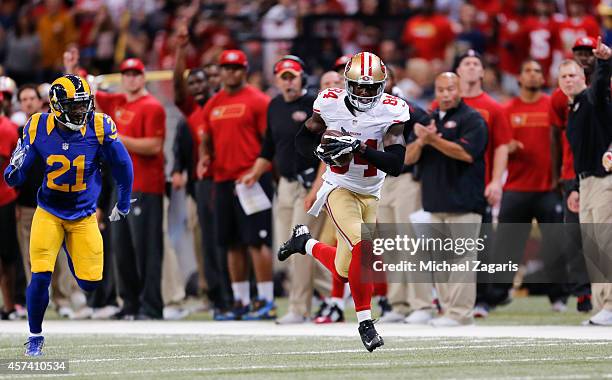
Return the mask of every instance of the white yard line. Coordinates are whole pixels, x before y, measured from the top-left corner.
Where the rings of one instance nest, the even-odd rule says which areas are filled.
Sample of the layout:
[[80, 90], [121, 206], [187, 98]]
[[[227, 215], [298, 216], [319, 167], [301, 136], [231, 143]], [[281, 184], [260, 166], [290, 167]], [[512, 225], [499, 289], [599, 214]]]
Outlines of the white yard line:
[[[237, 322], [167, 321], [45, 321], [43, 327], [45, 334], [104, 334], [119, 335], [134, 334], [146, 336], [172, 335], [209, 336], [225, 335], [236, 336], [260, 336], [264, 337], [295, 336], [320, 337], [324, 336], [351, 337], [357, 336], [357, 324], [346, 323], [327, 325], [304, 324], [276, 326], [273, 322]], [[377, 324], [377, 328], [383, 337], [427, 338], [452, 337], [481, 338], [534, 338], [592, 340], [612, 340], [612, 327], [586, 326], [479, 326], [475, 325], [450, 328], [439, 328], [401, 324]], [[28, 330], [26, 321], [12, 321], [10, 322], [0, 322], [0, 333], [15, 334], [26, 334]]]
[[[612, 359], [612, 356], [601, 356], [599, 357], [562, 358], [556, 357], [522, 358], [521, 359], [467, 360], [445, 361], [422, 361], [414, 362], [406, 361], [398, 362], [392, 361], [357, 363], [352, 363], [334, 364], [336, 363], [322, 364], [292, 365], [259, 365], [243, 366], [221, 367], [204, 367], [176, 368], [141, 370], [113, 371], [59, 374], [20, 375], [19, 378], [70, 376], [96, 376], [103, 375], [107, 376], [111, 375], [137, 375], [141, 374], [191, 372], [222, 372], [233, 373], [247, 371], [299, 370], [326, 369], [352, 369], [357, 368], [388, 367], [392, 365], [402, 368], [414, 366], [441, 365], [484, 364], [506, 363], [545, 362], [552, 362], [572, 360], [589, 361], [599, 361]], [[0, 380], [9, 376], [0, 376]], [[190, 358], [196, 355], [185, 355]]]

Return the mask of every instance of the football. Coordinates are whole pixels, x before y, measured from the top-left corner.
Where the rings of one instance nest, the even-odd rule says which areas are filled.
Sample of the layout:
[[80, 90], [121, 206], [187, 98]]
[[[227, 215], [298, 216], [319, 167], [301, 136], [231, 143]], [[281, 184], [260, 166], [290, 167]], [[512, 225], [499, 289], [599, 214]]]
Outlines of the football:
[[[325, 145], [334, 141], [334, 140], [327, 138], [327, 136], [342, 136], [347, 134], [340, 131], [334, 130], [326, 130], [323, 134], [321, 140], [321, 145], [325, 146]], [[347, 153], [335, 159], [336, 165], [334, 166], [344, 166], [349, 164], [353, 158], [353, 153]]]

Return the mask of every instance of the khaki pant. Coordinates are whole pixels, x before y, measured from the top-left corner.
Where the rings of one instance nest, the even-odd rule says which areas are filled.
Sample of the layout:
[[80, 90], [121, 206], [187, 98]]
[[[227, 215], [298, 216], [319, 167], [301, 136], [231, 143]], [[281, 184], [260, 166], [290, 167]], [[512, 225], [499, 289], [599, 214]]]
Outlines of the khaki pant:
[[372, 224], [376, 222], [376, 218], [378, 202], [375, 196], [358, 194], [343, 188], [335, 188], [328, 196], [326, 206], [329, 215], [336, 228], [338, 240], [335, 261], [336, 272], [343, 277], [348, 278], [349, 267], [352, 255], [352, 247], [362, 240], [362, 223]]
[[[412, 173], [406, 173], [396, 177], [387, 176], [384, 183], [378, 208], [377, 222], [382, 223], [399, 223], [404, 224], [409, 223], [409, 215], [422, 208], [421, 201], [421, 187], [419, 182], [412, 180]], [[387, 296], [394, 311], [406, 315], [415, 310], [432, 308], [432, 284], [420, 282], [411, 281], [409, 272], [402, 272], [404, 279], [389, 282]]]
[[[594, 177], [589, 177], [580, 181], [580, 205], [579, 216], [583, 238], [583, 248], [585, 255], [587, 267], [592, 277], [594, 271], [604, 271], [603, 276], [598, 274], [597, 278], [605, 277], [609, 278], [611, 268], [593, 268], [593, 260], [597, 255], [597, 251], [606, 256], [603, 262], [610, 264], [612, 248], [612, 174], [602, 178]], [[612, 311], [612, 283], [596, 283], [591, 284], [594, 312], [604, 309]]]
[[[323, 218], [315, 218], [307, 214], [304, 208], [304, 199], [307, 193], [306, 189], [297, 181], [291, 182], [281, 176], [278, 187], [277, 197], [275, 198], [273, 211], [274, 223], [275, 250], [290, 237], [293, 227], [297, 224], [307, 225], [315, 238], [319, 235], [324, 223]], [[289, 312], [308, 317], [310, 313], [313, 287], [324, 294], [330, 293], [331, 275], [318, 261], [304, 255], [292, 255], [288, 261], [287, 259], [290, 279], [289, 300]]]
[[[62, 247], [59, 253], [56, 260], [53, 272], [51, 287], [51, 301], [58, 307], [67, 307], [71, 306], [71, 295], [81, 292], [68, 267], [66, 255]], [[17, 231], [19, 244], [26, 277], [28, 285], [31, 279], [30, 248], [30, 239], [33, 216], [36, 208], [18, 206], [19, 212], [19, 217], [17, 220]]]
[[[436, 287], [440, 303], [444, 313], [444, 316], [455, 320], [463, 324], [468, 324], [473, 323], [473, 308], [475, 303], [476, 293], [476, 273], [472, 272], [463, 273], [459, 272], [455, 272], [445, 281], [436, 282]], [[452, 237], [466, 237], [476, 239], [479, 237], [480, 226], [482, 221], [482, 216], [474, 213], [465, 213], [461, 214], [451, 213], [431, 213], [431, 223], [444, 223], [450, 227], [450, 233]], [[457, 265], [470, 260], [474, 257], [466, 254], [463, 259], [456, 261]], [[462, 225], [460, 230], [458, 227], [453, 227], [453, 224], [469, 224], [469, 236], [466, 236], [466, 226]], [[461, 282], [454, 283], [453, 278], [461, 277]]]

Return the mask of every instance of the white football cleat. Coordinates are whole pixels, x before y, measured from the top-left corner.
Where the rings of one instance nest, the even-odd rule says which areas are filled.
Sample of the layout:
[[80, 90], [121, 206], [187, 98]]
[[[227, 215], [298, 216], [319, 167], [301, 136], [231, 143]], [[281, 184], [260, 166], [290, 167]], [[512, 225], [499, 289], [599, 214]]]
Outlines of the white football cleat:
[[386, 313], [381, 317], [379, 318], [378, 322], [381, 323], [400, 323], [404, 321], [406, 317], [405, 315], [392, 310]]
[[600, 311], [588, 320], [583, 322], [583, 325], [589, 325], [608, 326], [612, 326], [612, 311], [604, 309]]
[[307, 318], [301, 315], [291, 312], [287, 313], [283, 317], [276, 319], [275, 323], [279, 325], [298, 324], [306, 323], [307, 322]]
[[433, 319], [433, 315], [432, 310], [427, 309], [421, 310], [416, 310], [412, 312], [409, 316], [404, 319], [404, 322], [410, 324], [427, 324]]

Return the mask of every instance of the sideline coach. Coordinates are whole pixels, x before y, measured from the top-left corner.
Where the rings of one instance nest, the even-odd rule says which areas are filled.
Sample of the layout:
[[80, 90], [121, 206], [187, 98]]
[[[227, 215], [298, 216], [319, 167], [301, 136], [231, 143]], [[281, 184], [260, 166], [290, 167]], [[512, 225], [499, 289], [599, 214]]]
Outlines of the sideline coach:
[[[587, 267], [594, 267], [603, 274], [599, 279], [591, 278], [594, 309], [600, 311], [589, 320], [588, 324], [612, 325], [612, 283], [601, 279], [609, 276], [610, 251], [612, 253], [612, 235], [608, 227], [612, 221], [612, 175], [605, 170], [602, 164], [602, 157], [606, 152], [612, 139], [612, 106], [610, 84], [612, 50], [601, 42], [600, 36], [593, 52], [598, 61], [591, 84], [587, 88], [583, 69], [574, 61], [562, 61], [559, 71], [559, 83], [562, 90], [570, 100], [567, 133], [568, 140], [574, 155], [574, 166], [579, 182], [579, 194], [573, 191], [568, 198], [568, 208], [575, 212], [579, 211]], [[607, 255], [601, 264], [592, 262], [593, 258], [598, 258], [598, 249]]]

